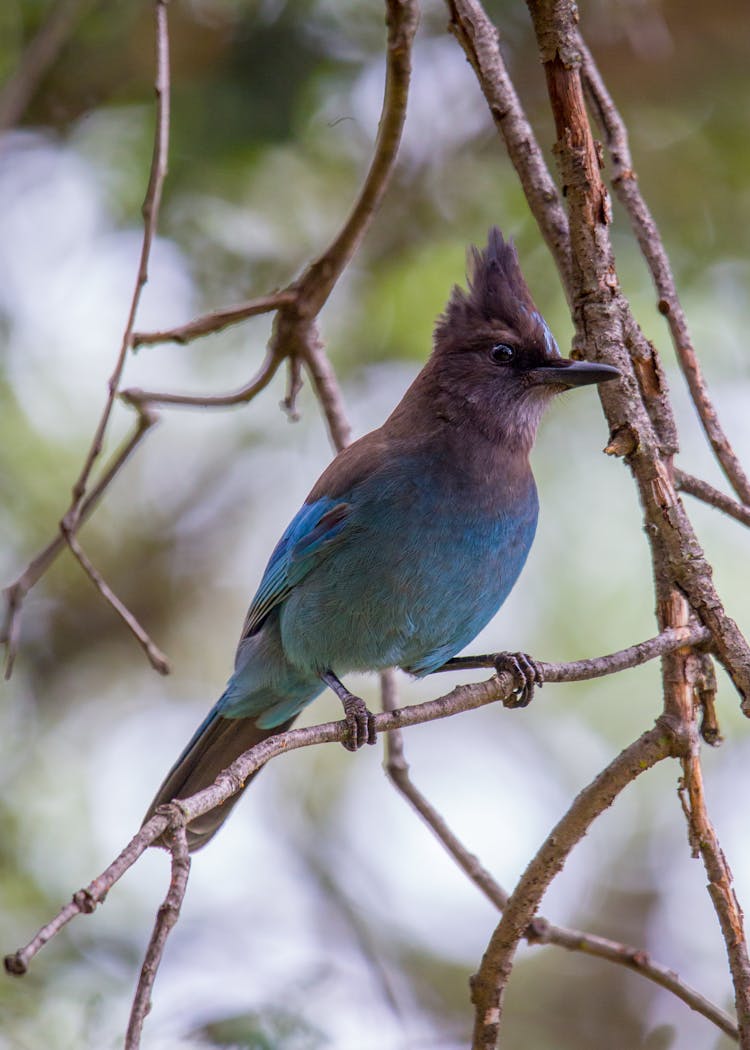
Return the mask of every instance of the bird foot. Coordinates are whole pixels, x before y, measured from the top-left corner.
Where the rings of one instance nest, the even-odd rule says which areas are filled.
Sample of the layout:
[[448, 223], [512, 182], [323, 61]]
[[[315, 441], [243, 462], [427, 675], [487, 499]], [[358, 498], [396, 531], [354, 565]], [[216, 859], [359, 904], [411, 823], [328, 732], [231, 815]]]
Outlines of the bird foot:
[[373, 745], [377, 739], [374, 714], [370, 712], [362, 698], [351, 693], [330, 670], [321, 675], [322, 680], [333, 690], [342, 702], [348, 732], [348, 736], [342, 743], [346, 749], [353, 752], [362, 747], [365, 743]]
[[342, 702], [349, 734], [348, 738], [342, 742], [347, 750], [356, 751], [366, 743], [372, 745], [376, 743], [377, 738], [373, 713], [367, 708], [364, 701], [359, 697], [349, 693], [346, 698], [342, 698]]
[[536, 686], [541, 688], [544, 683], [543, 673], [539, 664], [527, 654], [522, 652], [515, 653], [504, 652], [496, 654], [494, 663], [497, 674], [506, 672], [512, 675], [515, 683], [514, 691], [503, 703], [506, 708], [521, 708], [527, 706], [532, 700]]

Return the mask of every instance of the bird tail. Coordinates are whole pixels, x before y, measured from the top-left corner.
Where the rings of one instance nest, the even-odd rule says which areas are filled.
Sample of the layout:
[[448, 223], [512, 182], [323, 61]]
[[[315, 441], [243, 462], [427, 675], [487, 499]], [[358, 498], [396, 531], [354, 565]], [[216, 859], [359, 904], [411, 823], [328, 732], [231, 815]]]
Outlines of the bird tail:
[[[144, 819], [144, 823], [153, 816], [157, 807], [173, 800], [187, 798], [212, 784], [220, 772], [232, 763], [238, 756], [266, 738], [279, 734], [289, 728], [294, 721], [294, 717], [272, 728], [259, 728], [253, 718], [225, 718], [214, 708], [197, 731], [165, 779], [152, 802]], [[222, 804], [192, 821], [187, 828], [187, 843], [191, 852], [205, 846], [225, 821], [244, 790], [256, 774], [252, 773], [242, 789]]]

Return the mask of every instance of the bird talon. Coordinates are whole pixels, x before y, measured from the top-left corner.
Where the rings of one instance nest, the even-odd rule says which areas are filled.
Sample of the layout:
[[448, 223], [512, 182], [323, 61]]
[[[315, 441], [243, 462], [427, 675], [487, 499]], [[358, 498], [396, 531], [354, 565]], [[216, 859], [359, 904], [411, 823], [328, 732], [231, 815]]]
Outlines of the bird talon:
[[541, 688], [544, 683], [543, 673], [539, 664], [527, 654], [522, 652], [514, 653], [505, 652], [497, 654], [495, 661], [495, 669], [498, 674], [507, 672], [512, 675], [515, 683], [515, 688], [512, 694], [503, 702], [506, 707], [511, 709], [526, 707], [533, 698], [536, 686]]
[[350, 694], [342, 700], [348, 732], [348, 737], [342, 742], [346, 749], [353, 752], [362, 747], [365, 743], [374, 744], [376, 739], [374, 716], [368, 709], [363, 700], [359, 697]]

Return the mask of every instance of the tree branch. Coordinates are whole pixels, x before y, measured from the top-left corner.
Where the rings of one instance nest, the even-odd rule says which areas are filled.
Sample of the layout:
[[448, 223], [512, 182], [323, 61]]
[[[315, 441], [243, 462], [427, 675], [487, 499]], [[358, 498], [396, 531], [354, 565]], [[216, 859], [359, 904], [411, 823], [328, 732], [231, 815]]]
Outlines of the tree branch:
[[148, 271], [151, 248], [155, 235], [168, 161], [170, 110], [170, 81], [167, 6], [168, 0], [154, 0], [156, 27], [156, 120], [153, 151], [148, 185], [142, 209], [144, 228], [139, 264], [135, 285], [116, 363], [108, 384], [108, 396], [91, 445], [80, 474], [73, 488], [73, 501], [66, 515], [69, 533], [74, 533], [78, 525], [81, 503], [85, 495], [90, 473], [100, 453], [131, 342], [135, 319], [143, 289], [148, 280]]
[[669, 261], [657, 224], [640, 191], [630, 152], [626, 127], [601, 77], [592, 55], [580, 37], [583, 85], [589, 102], [604, 136], [613, 165], [612, 186], [630, 218], [633, 229], [652, 276], [658, 297], [658, 309], [666, 318], [678, 359], [707, 438], [727, 479], [744, 504], [750, 504], [750, 481], [721, 426], [718, 415], [709, 395], [698, 357], [694, 348]]
[[147, 391], [136, 388], [129, 388], [121, 392], [120, 397], [126, 403], [138, 408], [154, 405], [179, 405], [197, 407], [227, 407], [248, 402], [269, 385], [281, 364], [283, 358], [269, 348], [259, 370], [247, 383], [237, 390], [223, 395], [193, 395], [168, 392]]
[[[563, 663], [539, 663], [545, 682], [567, 682], [588, 680], [616, 673], [642, 664], [679, 648], [705, 645], [711, 638], [710, 631], [701, 625], [694, 624], [689, 627], [667, 628], [657, 636], [629, 647], [601, 657]], [[479, 656], [455, 657], [450, 667], [438, 668], [435, 672], [493, 668], [498, 654], [488, 654]]]
[[362, 187], [349, 215], [337, 236], [325, 252], [308, 266], [304, 273], [291, 287], [297, 289], [300, 295], [299, 312], [307, 317], [316, 316], [327, 300], [335, 284], [361, 242], [387, 189], [394, 168], [405, 120], [411, 74], [411, 52], [419, 18], [419, 11], [416, 0], [386, 0], [387, 47], [386, 52], [386, 76], [383, 102], [373, 157]]
[[703, 480], [695, 477], [679, 469], [675, 469], [675, 482], [677, 490], [684, 492], [720, 510], [743, 524], [750, 526], [750, 508], [733, 499]]
[[479, 969], [472, 981], [472, 998], [476, 1012], [472, 1050], [494, 1050], [498, 1043], [503, 994], [511, 971], [516, 948], [533, 918], [544, 893], [552, 880], [561, 870], [570, 852], [585, 834], [595, 819], [609, 807], [621, 791], [641, 774], [663, 759], [678, 752], [679, 744], [668, 725], [658, 723], [655, 728], [645, 733], [616, 757], [578, 796], [535, 855], [507, 901], [502, 917], [491, 938]]
[[[143, 417], [156, 404], [202, 407], [225, 407], [248, 402], [269, 384], [284, 359], [290, 361], [290, 386], [283, 404], [292, 417], [299, 384], [299, 361], [304, 362], [319, 395], [334, 446], [340, 449], [348, 442], [350, 433], [335, 375], [316, 334], [315, 318], [361, 241], [384, 194], [393, 170], [405, 118], [411, 67], [411, 49], [418, 20], [417, 0], [386, 0], [388, 32], [386, 80], [382, 112], [373, 157], [360, 192], [350, 214], [329, 248], [286, 288], [241, 305], [216, 311], [167, 332], [134, 333], [135, 315], [148, 274], [148, 263], [166, 171], [169, 122], [169, 74], [166, 0], [155, 0], [157, 27], [157, 118], [152, 166], [144, 206], [144, 234], [137, 280], [115, 369], [109, 381], [108, 397], [83, 468], [73, 490], [73, 499], [59, 526], [64, 538], [74, 536], [85, 515], [96, 503], [85, 498], [89, 477], [101, 448], [129, 348], [173, 340], [184, 343], [259, 313], [277, 311], [267, 355], [257, 374], [238, 390], [221, 395], [205, 396], [134, 389], [123, 390], [119, 396]], [[20, 608], [26, 593], [39, 579], [59, 549], [54, 539], [17, 582], [6, 589], [6, 619], [2, 637], [7, 642], [6, 675], [12, 666], [17, 647]], [[124, 607], [110, 589], [100, 589], [122, 614]], [[97, 499], [106, 485], [97, 486]]]
[[[49, 568], [56, 558], [67, 545], [62, 532], [58, 532], [46, 547], [37, 553], [17, 579], [3, 591], [6, 602], [5, 618], [0, 636], [0, 644], [5, 644], [5, 679], [10, 678], [19, 642], [20, 614], [25, 596]], [[151, 410], [139, 409], [137, 421], [134, 430], [124, 442], [82, 504], [80, 514], [80, 524], [84, 523], [95, 508], [104, 492], [125, 464], [146, 434], [158, 421], [158, 416]]]
[[694, 732], [689, 754], [682, 758], [683, 780], [680, 793], [694, 855], [702, 858], [708, 879], [708, 891], [718, 918], [725, 944], [735, 991], [735, 1002], [739, 1024], [740, 1045], [744, 1048], [750, 1047], [750, 963], [745, 935], [743, 914], [732, 885], [732, 874], [707, 811], [705, 799], [697, 736]]
[[164, 901], [158, 911], [156, 921], [142, 967], [133, 1002], [123, 1050], [138, 1050], [144, 1020], [151, 1007], [151, 993], [158, 968], [160, 964], [168, 935], [178, 920], [188, 881], [190, 869], [190, 859], [184, 826], [171, 829], [169, 844], [172, 857], [170, 885]]
[[[79, 891], [51, 922], [45, 925], [26, 946], [5, 959], [6, 971], [18, 975], [25, 973], [32, 958], [65, 925], [78, 914], [92, 912], [113, 886], [149, 846], [170, 828], [183, 826], [224, 802], [241, 789], [248, 778], [274, 757], [300, 748], [347, 739], [348, 729], [344, 720], [286, 731], [268, 738], [240, 756], [218, 776], [213, 785], [188, 798], [161, 808], [139, 831], [112, 864], [84, 890]], [[512, 700], [516, 685], [514, 677], [510, 672], [502, 672], [485, 681], [458, 686], [441, 697], [400, 709], [377, 714], [374, 719], [376, 732], [383, 733], [451, 716], [497, 702], [505, 703]], [[655, 639], [643, 644], [650, 647], [651, 659], [687, 644], [688, 637], [698, 643], [704, 635], [696, 630], [681, 635], [677, 632], [666, 633], [657, 646]], [[556, 670], [560, 681], [584, 679], [592, 667], [598, 667], [600, 657], [590, 661], [576, 661], [573, 665], [575, 677], [565, 677], [565, 665], [540, 663], [543, 672]], [[612, 663], [612, 674], [623, 668], [618, 660]], [[639, 662], [631, 646], [632, 666]]]
[[461, 46], [474, 70], [496, 126], [504, 141], [511, 161], [522, 185], [531, 211], [558, 267], [566, 293], [570, 295], [571, 279], [570, 239], [567, 216], [555, 184], [506, 68], [499, 46], [499, 32], [477, 0], [446, 0], [451, 19], [449, 28]]
[[[156, 67], [155, 87], [157, 100], [153, 153], [148, 184], [143, 206], [144, 229], [137, 277], [126, 323], [114, 369], [108, 382], [108, 393], [102, 413], [81, 471], [73, 487], [71, 502], [59, 525], [61, 535], [82, 567], [128, 625], [146, 651], [153, 666], [163, 673], [169, 669], [166, 660], [137, 621], [98, 574], [75, 541], [75, 536], [84, 516], [84, 505], [92, 510], [101, 493], [114, 475], [108, 472], [97, 487], [95, 499], [86, 499], [90, 476], [101, 451], [129, 349], [135, 318], [143, 288], [148, 280], [148, 266], [167, 169], [169, 130], [169, 46], [167, 12], [167, 0], [155, 0]], [[6, 591], [7, 611], [3, 636], [7, 639], [6, 677], [12, 668], [18, 637], [18, 618], [24, 597], [32, 583], [28, 583], [25, 591], [14, 585]], [[51, 543], [29, 568], [41, 576], [55, 555], [49, 555], [55, 545]], [[137, 438], [127, 451], [128, 456], [145, 432], [146, 427], [136, 431]], [[139, 429], [149, 413], [139, 412]]]
[[170, 665], [165, 655], [156, 645], [134, 615], [115, 594], [83, 550], [74, 532], [68, 530], [67, 522], [64, 520], [61, 527], [69, 548], [84, 571], [101, 595], [107, 601], [131, 632], [145, 652], [151, 666], [161, 674], [167, 675], [170, 671]]
[[[524, 931], [523, 937], [531, 945], [553, 944], [569, 951], [581, 952], [626, 967], [669, 991], [691, 1008], [705, 1017], [731, 1038], [738, 1040], [738, 1027], [729, 1015], [684, 981], [670, 968], [652, 959], [649, 953], [642, 949], [585, 932], [557, 925], [538, 915]], [[497, 882], [476, 856], [467, 850], [442, 817], [412, 781], [404, 752], [402, 731], [392, 730], [386, 734], [384, 767], [389, 780], [404, 797], [468, 878], [500, 912], [504, 911], [509, 895]], [[397, 705], [395, 677], [391, 671], [381, 673], [383, 708], [387, 711], [395, 710]]]
[[219, 331], [252, 317], [277, 310], [281, 307], [293, 304], [297, 298], [296, 292], [284, 289], [249, 301], [245, 303], [212, 311], [176, 328], [151, 332], [134, 332], [130, 341], [134, 350], [144, 345], [154, 345], [169, 342], [174, 342], [185, 345], [191, 341]]

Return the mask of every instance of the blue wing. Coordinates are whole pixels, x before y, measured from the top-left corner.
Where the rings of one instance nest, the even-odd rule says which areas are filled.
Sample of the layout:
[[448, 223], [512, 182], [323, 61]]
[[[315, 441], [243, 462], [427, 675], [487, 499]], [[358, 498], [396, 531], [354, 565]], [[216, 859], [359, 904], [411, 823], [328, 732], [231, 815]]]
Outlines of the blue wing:
[[242, 632], [242, 640], [254, 633], [272, 610], [282, 602], [298, 582], [303, 578], [330, 553], [345, 527], [351, 511], [350, 504], [341, 501], [325, 497], [303, 506], [287, 528], [272, 554], [256, 594], [249, 608]]

